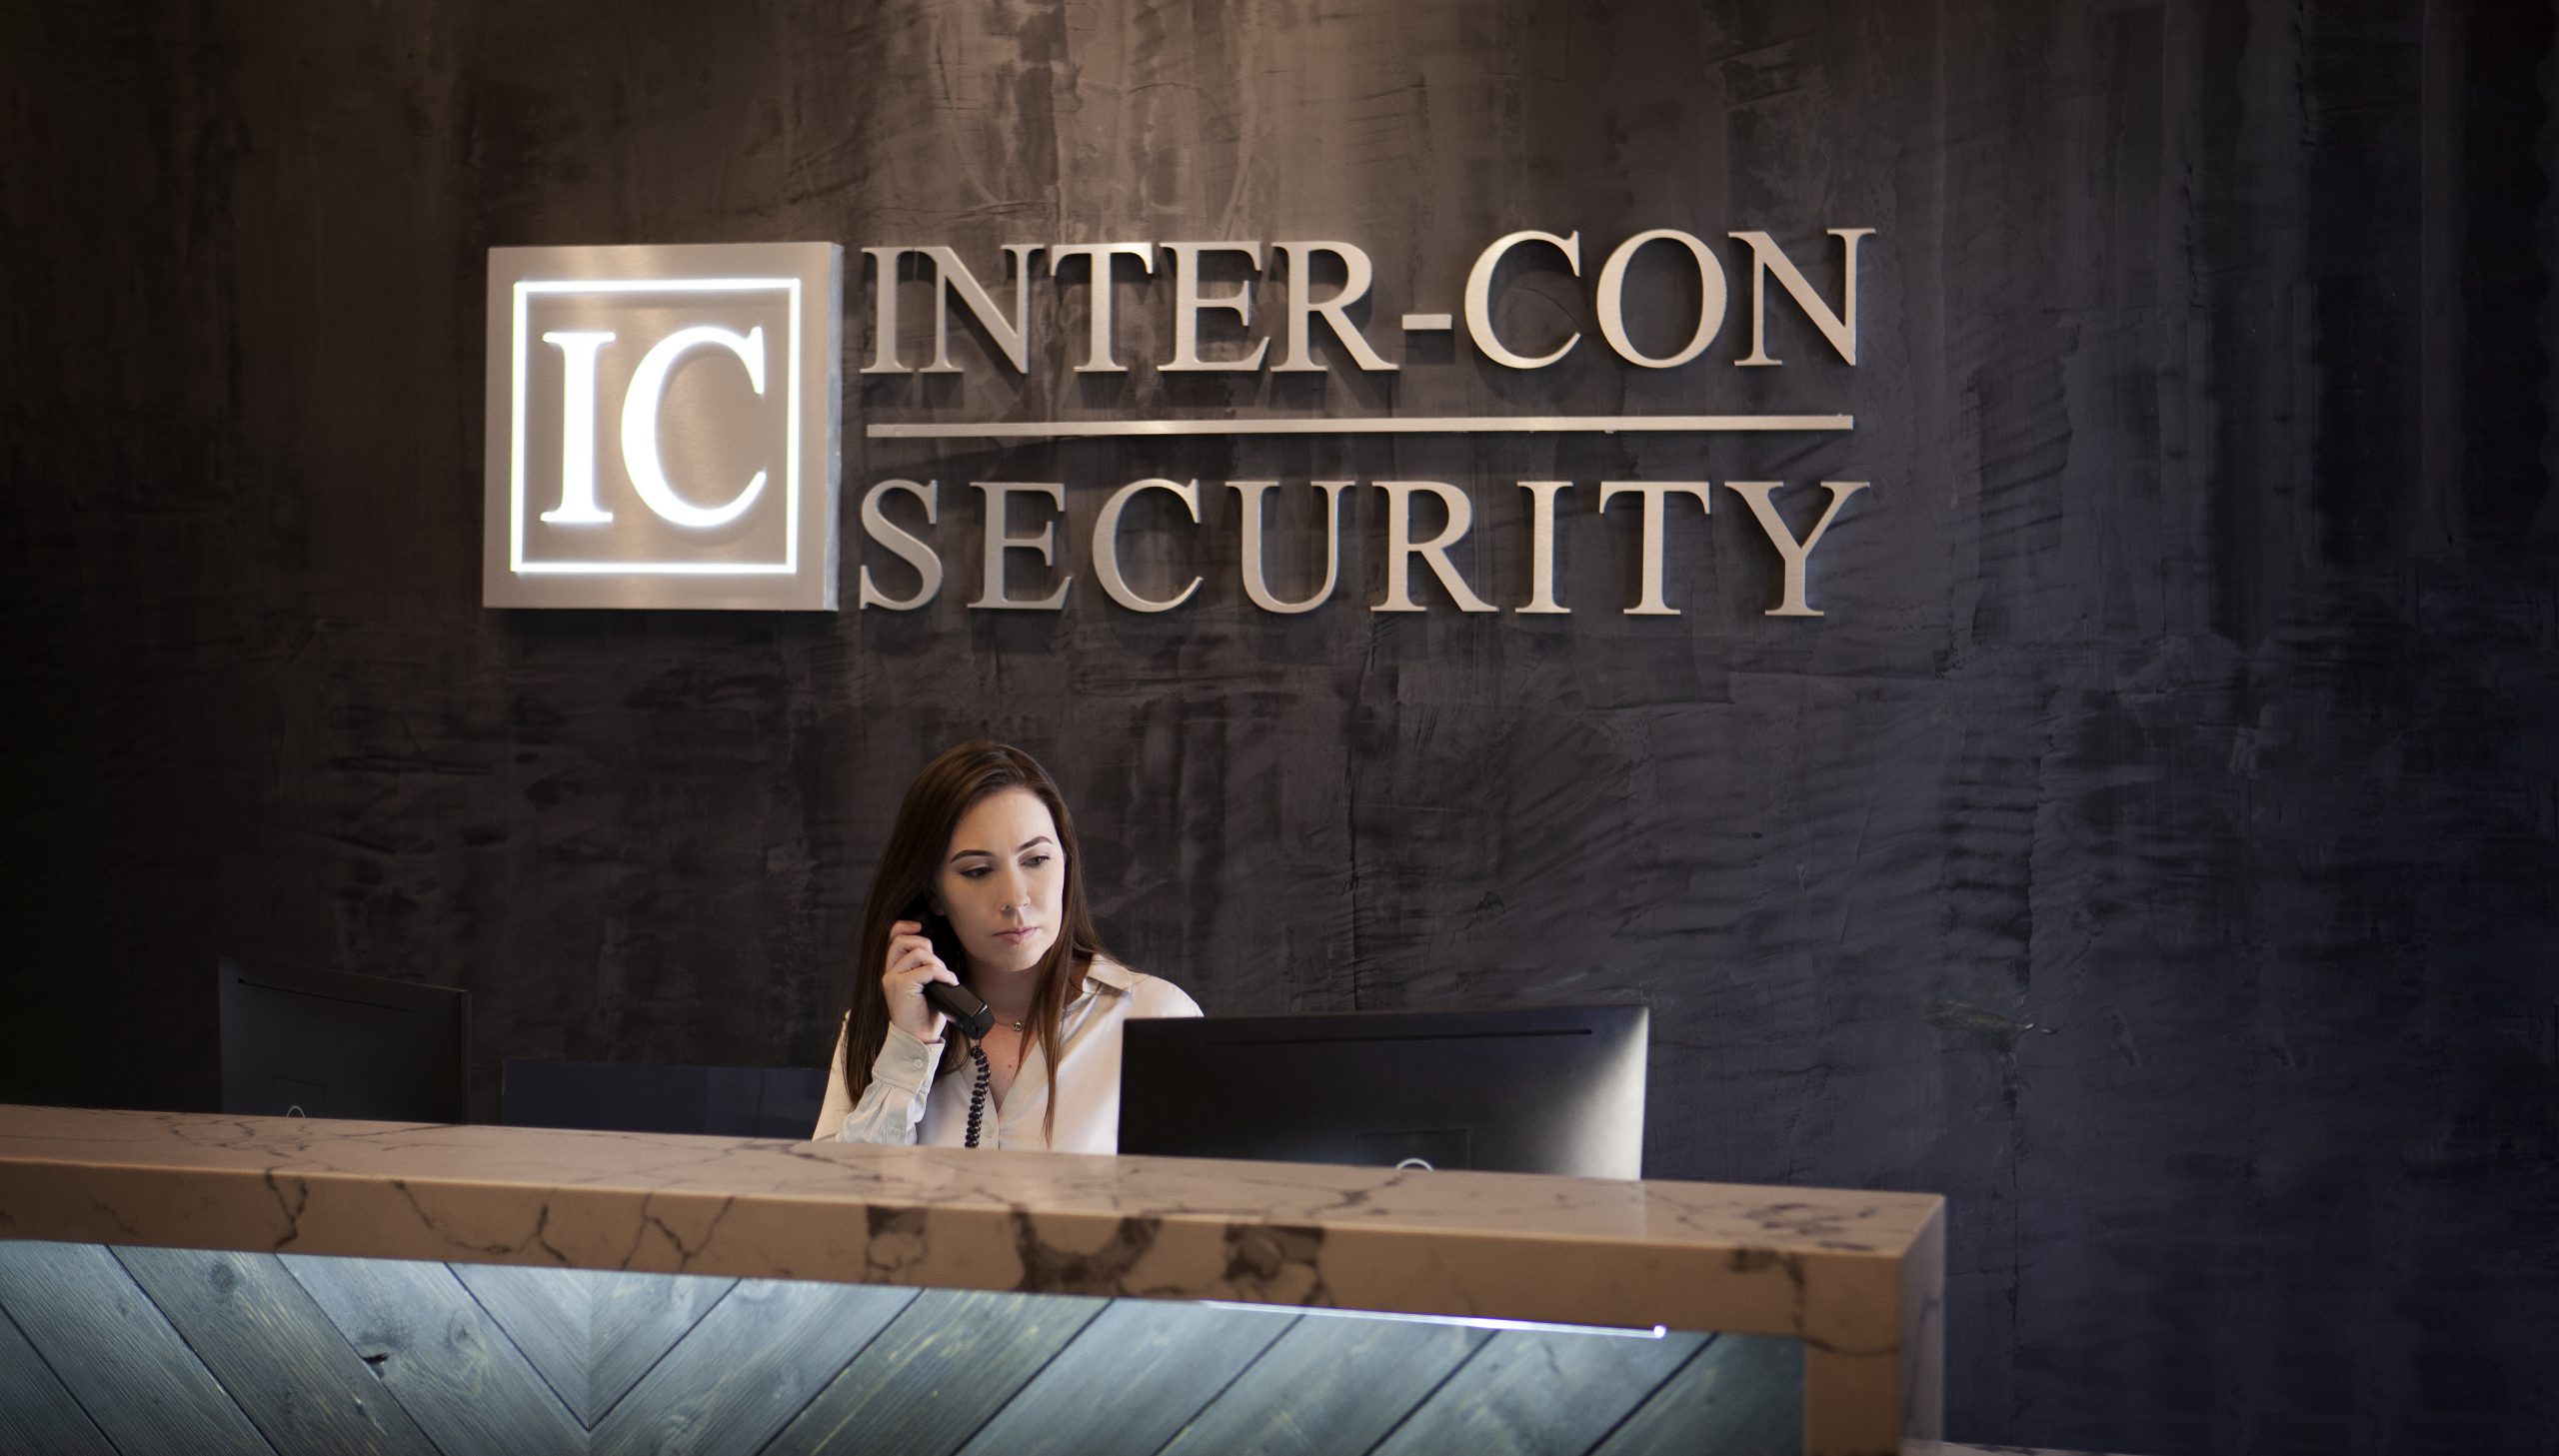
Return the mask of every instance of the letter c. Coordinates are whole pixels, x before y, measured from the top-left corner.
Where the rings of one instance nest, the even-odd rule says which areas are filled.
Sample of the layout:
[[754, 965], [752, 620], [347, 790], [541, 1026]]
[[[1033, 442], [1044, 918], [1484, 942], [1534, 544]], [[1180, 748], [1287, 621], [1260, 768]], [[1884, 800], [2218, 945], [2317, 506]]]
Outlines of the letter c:
[[1521, 370], [1541, 368], [1562, 359], [1581, 338], [1577, 331], [1549, 354], [1534, 358], [1519, 355], [1504, 347], [1491, 331], [1490, 294], [1493, 275], [1505, 253], [1515, 245], [1530, 241], [1545, 242], [1564, 254], [1574, 277], [1579, 277], [1578, 231], [1560, 237], [1543, 231], [1523, 230], [1500, 237], [1479, 254], [1469, 273], [1464, 300], [1466, 327], [1477, 348], [1488, 358], [1507, 367]]
[[1200, 520], [1200, 494], [1197, 481], [1182, 483], [1160, 478], [1138, 480], [1112, 494], [1103, 508], [1095, 525], [1092, 555], [1097, 575], [1107, 595], [1120, 606], [1138, 613], [1161, 613], [1179, 607], [1194, 595], [1202, 583], [1197, 576], [1175, 597], [1165, 600], [1149, 599], [1134, 591], [1123, 574], [1118, 556], [1118, 533], [1123, 512], [1134, 496], [1143, 491], [1162, 490], [1182, 500], [1195, 524]]
[[677, 494], [665, 474], [658, 447], [659, 415], [668, 378], [679, 358], [693, 349], [713, 345], [726, 348], [742, 362], [756, 395], [765, 394], [765, 338], [760, 325], [743, 336], [719, 326], [703, 325], [681, 329], [665, 337], [645, 355], [634, 376], [623, 410], [621, 435], [626, 467], [636, 492], [655, 514], [677, 526], [700, 530], [714, 529], [735, 521], [753, 505], [767, 481], [768, 473], [760, 470], [727, 505], [709, 508], [693, 506]]

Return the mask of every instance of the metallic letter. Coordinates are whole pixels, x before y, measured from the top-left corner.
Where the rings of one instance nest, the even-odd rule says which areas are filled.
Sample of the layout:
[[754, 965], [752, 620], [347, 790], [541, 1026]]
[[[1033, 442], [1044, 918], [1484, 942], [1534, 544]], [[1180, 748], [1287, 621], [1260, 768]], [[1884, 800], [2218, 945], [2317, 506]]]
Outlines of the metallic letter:
[[[1346, 316], [1346, 308], [1366, 295], [1372, 280], [1372, 268], [1366, 253], [1354, 245], [1336, 242], [1279, 242], [1274, 247], [1286, 258], [1290, 293], [1290, 309], [1285, 357], [1272, 372], [1323, 372], [1324, 366], [1309, 359], [1309, 320], [1320, 313], [1336, 338], [1363, 371], [1395, 371], [1399, 367], [1378, 356]], [[1313, 255], [1326, 251], [1341, 259], [1345, 269], [1344, 286], [1330, 299], [1317, 305], [1310, 298]]]
[[1514, 245], [1528, 241], [1547, 242], [1563, 253], [1575, 278], [1579, 276], [1578, 231], [1562, 236], [1528, 229], [1506, 235], [1485, 248], [1472, 265], [1466, 286], [1464, 308], [1467, 327], [1475, 345], [1485, 356], [1506, 367], [1523, 370], [1545, 367], [1563, 358], [1579, 341], [1577, 331], [1548, 355], [1532, 359], [1511, 352], [1494, 337], [1490, 317], [1490, 286], [1501, 257]]
[[1011, 261], [1016, 283], [1016, 308], [1013, 322], [1004, 320], [993, 299], [952, 248], [933, 245], [920, 250], [933, 260], [937, 273], [936, 296], [936, 357], [923, 373], [940, 374], [962, 372], [948, 360], [949, 300], [956, 293], [1017, 373], [1028, 373], [1030, 261], [1042, 245], [1033, 244], [1006, 244], [1003, 250]]
[[1126, 367], [1113, 360], [1113, 312], [1112, 263], [1116, 257], [1129, 257], [1139, 262], [1143, 272], [1152, 273], [1152, 246], [1144, 243], [1052, 245], [1052, 278], [1056, 277], [1070, 258], [1081, 257], [1089, 259], [1091, 280], [1089, 295], [1090, 349], [1087, 361], [1075, 367], [1077, 373], [1106, 372], [1126, 372]]
[[563, 482], [561, 506], [541, 514], [543, 522], [559, 525], [596, 525], [612, 523], [613, 515], [598, 506], [595, 462], [598, 356], [602, 347], [616, 340], [613, 332], [545, 332], [543, 340], [559, 347], [564, 355], [565, 377], [563, 399]]
[[1199, 314], [1207, 308], [1232, 310], [1244, 326], [1251, 325], [1252, 289], [1250, 282], [1239, 284], [1235, 292], [1206, 298], [1200, 294], [1199, 260], [1202, 252], [1233, 252], [1248, 255], [1257, 271], [1263, 267], [1264, 255], [1260, 242], [1248, 243], [1166, 243], [1161, 245], [1175, 256], [1175, 360], [1160, 367], [1162, 371], [1250, 371], [1259, 369], [1270, 343], [1268, 337], [1258, 342], [1249, 357], [1228, 361], [1203, 361], [1199, 354]]
[[1354, 483], [1347, 481], [1313, 482], [1312, 487], [1324, 492], [1326, 532], [1325, 572], [1322, 585], [1310, 598], [1294, 603], [1280, 601], [1269, 589], [1266, 578], [1263, 544], [1263, 495], [1279, 486], [1277, 481], [1229, 483], [1239, 496], [1242, 513], [1241, 572], [1247, 597], [1264, 611], [1289, 616], [1312, 610], [1327, 601], [1335, 588], [1339, 557], [1339, 503], [1342, 492]]
[[1106, 595], [1123, 607], [1140, 613], [1160, 613], [1180, 606], [1195, 594], [1202, 582], [1198, 576], [1174, 599], [1158, 601], [1140, 596], [1129, 587], [1120, 568], [1117, 553], [1117, 534], [1123, 509], [1137, 493], [1147, 490], [1164, 490], [1182, 499], [1195, 525], [1200, 521], [1198, 482], [1185, 484], [1159, 478], [1138, 480], [1114, 493], [1106, 502], [1096, 522], [1093, 541], [1093, 564]]
[[1047, 522], [1036, 537], [1007, 536], [1007, 503], [1012, 493], [1045, 495], [1062, 515], [1064, 510], [1064, 486], [1056, 483], [972, 483], [985, 497], [982, 597], [968, 606], [977, 609], [1060, 610], [1073, 577], [1064, 578], [1048, 598], [1036, 600], [1011, 600], [1004, 594], [1004, 564], [1007, 551], [1037, 551], [1044, 563], [1054, 564], [1055, 521]]
[[883, 498], [894, 491], [916, 496], [923, 504], [928, 525], [938, 524], [938, 480], [920, 485], [906, 479], [892, 479], [879, 482], [865, 496], [859, 514], [866, 534], [917, 571], [922, 586], [912, 598], [900, 599], [890, 597], [876, 589], [867, 563], [859, 572], [859, 608], [883, 607], [899, 611], [915, 610], [932, 602], [943, 581], [943, 566], [928, 544], [889, 520], [882, 507]]
[[[1464, 537], [1471, 524], [1471, 501], [1465, 493], [1440, 482], [1379, 482], [1375, 483], [1388, 496], [1387, 586], [1385, 599], [1372, 612], [1413, 612], [1422, 610], [1409, 597], [1409, 559], [1419, 556], [1465, 613], [1488, 613], [1496, 610], [1471, 592], [1446, 556], [1447, 549]], [[1421, 544], [1410, 541], [1410, 499], [1415, 492], [1428, 492], [1439, 499], [1447, 511], [1447, 525], [1438, 536]]]
[[1833, 314], [1766, 232], [1733, 232], [1730, 237], [1743, 241], [1752, 249], [1752, 353], [1734, 363], [1741, 366], [1778, 365], [1764, 350], [1764, 284], [1771, 272], [1845, 363], [1856, 365], [1856, 260], [1858, 240], [1875, 232], [1872, 228], [1828, 229], [1829, 235], [1842, 240], [1844, 250], [1841, 310]]
[[1774, 509], [1770, 498], [1781, 483], [1726, 482], [1727, 487], [1743, 495], [1756, 521], [1780, 555], [1784, 565], [1783, 590], [1780, 605], [1762, 615], [1797, 617], [1818, 617], [1824, 615], [1807, 607], [1805, 597], [1805, 564], [1810, 552], [1823, 536], [1845, 501], [1869, 483], [1820, 482], [1831, 495], [1831, 502], [1806, 537], [1798, 543]]
[[1643, 500], [1641, 539], [1641, 594], [1638, 604], [1624, 615], [1680, 615], [1676, 609], [1666, 606], [1663, 596], [1664, 500], [1671, 492], [1693, 497], [1700, 505], [1702, 513], [1710, 512], [1707, 482], [1621, 483], [1602, 482], [1600, 488], [1600, 510], [1604, 513], [1609, 501], [1619, 494], [1640, 494]]
[[902, 247], [865, 247], [862, 252], [875, 261], [875, 349], [873, 362], [862, 370], [863, 374], [900, 374], [913, 372], [898, 359], [898, 259], [912, 249]]
[[1516, 610], [1519, 614], [1567, 615], [1570, 609], [1558, 605], [1553, 591], [1555, 499], [1557, 493], [1569, 487], [1569, 482], [1520, 482], [1531, 495], [1531, 599], [1527, 605]]
[[693, 529], [713, 529], [734, 522], [754, 504], [769, 476], [761, 469], [725, 507], [697, 508], [678, 496], [665, 475], [658, 448], [659, 414], [668, 377], [679, 358], [694, 348], [716, 345], [727, 349], [742, 361], [756, 395], [765, 394], [765, 335], [760, 325], [744, 336], [718, 326], [702, 325], [679, 330], [663, 339], [645, 355], [634, 376], [623, 410], [621, 437], [626, 468], [637, 493], [655, 514], [675, 525]]
[[[1727, 307], [1727, 287], [1721, 264], [1699, 239], [1676, 229], [1658, 229], [1634, 235], [1619, 246], [1605, 262], [1597, 284], [1598, 323], [1607, 342], [1622, 359], [1646, 368], [1669, 368], [1684, 364], [1703, 352], [1719, 330]], [[1624, 330], [1621, 305], [1624, 274], [1634, 255], [1645, 244], [1664, 240], [1677, 241], [1691, 253], [1699, 273], [1701, 292], [1698, 326], [1687, 345], [1674, 356], [1656, 359], [1643, 355], [1633, 347]]]

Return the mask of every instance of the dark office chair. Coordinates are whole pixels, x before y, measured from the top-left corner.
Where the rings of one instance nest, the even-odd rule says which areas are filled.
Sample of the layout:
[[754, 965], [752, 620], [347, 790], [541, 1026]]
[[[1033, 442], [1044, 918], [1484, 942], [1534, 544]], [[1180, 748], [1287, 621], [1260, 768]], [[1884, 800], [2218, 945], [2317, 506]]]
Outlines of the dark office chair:
[[563, 1061], [508, 1058], [503, 1065], [502, 1114], [507, 1125], [748, 1137], [807, 1139], [813, 1129], [829, 1077], [825, 1067], [729, 1067], [636, 1063]]

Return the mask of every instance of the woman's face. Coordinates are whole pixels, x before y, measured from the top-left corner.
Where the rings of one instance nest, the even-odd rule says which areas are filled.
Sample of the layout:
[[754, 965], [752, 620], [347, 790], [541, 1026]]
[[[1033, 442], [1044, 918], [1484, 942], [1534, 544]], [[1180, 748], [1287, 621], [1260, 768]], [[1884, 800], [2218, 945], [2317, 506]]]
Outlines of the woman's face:
[[936, 879], [939, 896], [974, 970], [999, 974], [1024, 971], [1035, 967], [1059, 935], [1067, 863], [1054, 819], [1045, 802], [1028, 788], [1003, 789], [980, 800], [965, 813], [955, 829]]

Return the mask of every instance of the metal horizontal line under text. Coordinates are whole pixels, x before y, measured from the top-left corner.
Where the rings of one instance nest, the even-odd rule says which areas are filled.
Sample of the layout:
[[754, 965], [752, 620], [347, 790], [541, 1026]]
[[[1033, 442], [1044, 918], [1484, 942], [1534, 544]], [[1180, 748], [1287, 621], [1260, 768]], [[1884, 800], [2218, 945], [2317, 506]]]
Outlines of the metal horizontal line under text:
[[871, 439], [1032, 439], [1195, 436], [1454, 434], [1463, 433], [1747, 433], [1844, 432], [1854, 429], [1853, 415], [1756, 416], [1752, 415], [1701, 416], [1354, 418], [1350, 419], [1171, 420], [870, 424], [864, 432]]

